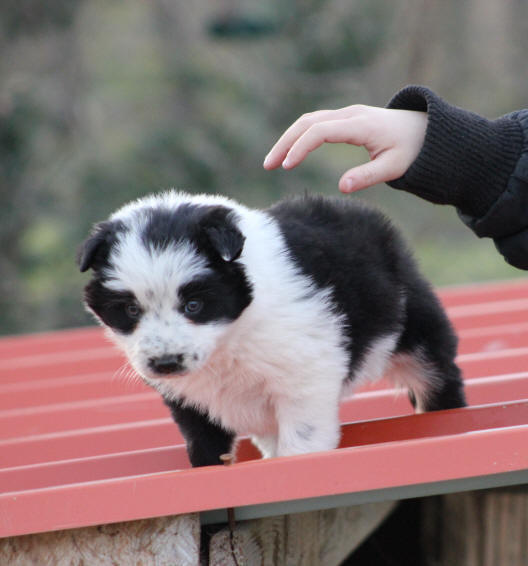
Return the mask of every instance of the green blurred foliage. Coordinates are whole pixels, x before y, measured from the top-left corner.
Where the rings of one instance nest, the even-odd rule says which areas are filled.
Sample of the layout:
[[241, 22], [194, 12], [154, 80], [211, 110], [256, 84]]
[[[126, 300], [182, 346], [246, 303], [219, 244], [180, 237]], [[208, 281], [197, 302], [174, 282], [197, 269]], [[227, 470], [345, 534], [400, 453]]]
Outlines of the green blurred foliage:
[[373, 62], [386, 47], [392, 14], [391, 4], [383, 0], [360, 0], [347, 5], [336, 6], [335, 10], [328, 10], [329, 2], [319, 2], [317, 9], [309, 10], [300, 27], [300, 40], [305, 48], [300, 52], [299, 65], [306, 72], [324, 74], [341, 70], [348, 72], [366, 67]]
[[73, 20], [77, 13], [81, 0], [55, 0], [51, 2], [43, 2], [36, 0], [3, 0], [0, 21], [3, 33], [11, 39], [17, 36], [42, 33], [50, 30], [54, 31], [60, 28], [66, 28], [72, 25]]
[[[341, 107], [355, 102], [382, 105], [407, 82], [426, 83], [453, 102], [493, 117], [526, 104], [528, 92], [523, 55], [528, 45], [525, 3], [503, 4], [480, 0], [468, 5], [451, 0], [439, 4], [410, 0], [395, 4], [386, 0], [294, 0], [287, 2], [246, 0], [182, 3], [162, 0], [117, 2], [56, 0], [44, 3], [25, 0], [0, 5], [0, 218], [0, 333], [19, 333], [90, 323], [81, 305], [82, 287], [87, 277], [76, 272], [75, 251], [93, 225], [128, 200], [173, 187], [194, 192], [222, 193], [254, 206], [265, 206], [285, 195], [309, 191], [336, 195], [340, 173], [367, 158], [363, 150], [342, 145], [324, 147], [310, 155], [302, 166], [293, 171], [265, 172], [261, 166], [264, 156], [282, 131], [302, 113], [325, 107]], [[384, 209], [408, 237], [424, 270], [436, 285], [524, 275], [505, 265], [490, 242], [479, 241], [459, 222], [453, 210], [433, 206], [382, 186], [348, 198], [363, 198]], [[511, 37], [507, 44], [498, 38]]]

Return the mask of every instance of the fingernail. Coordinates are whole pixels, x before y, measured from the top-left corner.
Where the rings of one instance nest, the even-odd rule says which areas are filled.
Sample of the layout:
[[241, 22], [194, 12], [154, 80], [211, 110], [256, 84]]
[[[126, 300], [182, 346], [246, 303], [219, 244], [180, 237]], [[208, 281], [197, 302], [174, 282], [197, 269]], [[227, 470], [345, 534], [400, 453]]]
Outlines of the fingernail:
[[263, 164], [264, 167], [267, 167], [268, 166], [270, 161], [270, 158], [269, 153], [265, 158]]
[[349, 178], [344, 181], [344, 185], [345, 189], [346, 192], [350, 192], [353, 191], [355, 184], [353, 180]]
[[288, 156], [287, 155], [282, 164], [282, 167], [287, 169], [288, 168], [292, 165], [292, 161], [290, 157]]

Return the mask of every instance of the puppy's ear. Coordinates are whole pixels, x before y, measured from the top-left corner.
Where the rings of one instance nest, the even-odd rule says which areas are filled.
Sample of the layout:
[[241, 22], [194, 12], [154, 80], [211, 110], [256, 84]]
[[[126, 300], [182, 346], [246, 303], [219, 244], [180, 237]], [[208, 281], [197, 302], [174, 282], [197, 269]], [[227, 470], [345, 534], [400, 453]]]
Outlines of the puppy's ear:
[[234, 212], [222, 206], [212, 208], [200, 222], [201, 228], [206, 237], [208, 243], [221, 258], [227, 262], [231, 262], [237, 259], [240, 255], [244, 246], [245, 238], [236, 225], [236, 216]]
[[110, 221], [106, 221], [95, 225], [90, 236], [79, 247], [77, 255], [77, 262], [81, 272], [85, 272], [90, 268], [97, 269], [104, 262], [108, 255], [110, 248], [115, 241], [116, 235], [120, 228], [120, 223]]

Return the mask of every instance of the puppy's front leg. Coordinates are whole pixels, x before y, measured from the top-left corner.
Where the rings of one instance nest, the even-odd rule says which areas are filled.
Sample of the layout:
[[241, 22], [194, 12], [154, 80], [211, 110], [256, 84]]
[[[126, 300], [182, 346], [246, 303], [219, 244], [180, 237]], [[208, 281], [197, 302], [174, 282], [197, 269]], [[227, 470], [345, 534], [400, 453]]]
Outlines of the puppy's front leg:
[[283, 456], [328, 450], [338, 447], [340, 436], [340, 426], [338, 412], [338, 403], [336, 399], [322, 404], [321, 399], [307, 400], [290, 405], [284, 405], [278, 408], [277, 413], [279, 428], [279, 434], [277, 448], [277, 456]]
[[183, 405], [183, 400], [171, 400], [163, 399], [171, 411], [173, 417], [185, 439], [189, 458], [193, 467], [207, 466], [220, 464], [220, 455], [231, 452], [233, 445], [235, 434], [212, 421], [207, 414], [192, 407]]
[[251, 437], [251, 438], [254, 445], [258, 448], [261, 453], [263, 458], [271, 458], [277, 456], [277, 444], [278, 440], [276, 435], [261, 435], [259, 436], [255, 435]]

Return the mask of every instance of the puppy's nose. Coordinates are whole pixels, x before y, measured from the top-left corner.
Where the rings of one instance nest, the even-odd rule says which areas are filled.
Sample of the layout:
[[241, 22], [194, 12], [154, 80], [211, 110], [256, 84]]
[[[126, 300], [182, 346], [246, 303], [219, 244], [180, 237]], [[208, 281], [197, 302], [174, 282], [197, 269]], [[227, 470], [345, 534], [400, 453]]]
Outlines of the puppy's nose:
[[150, 358], [148, 364], [150, 369], [157, 373], [162, 375], [178, 373], [185, 369], [183, 362], [184, 357], [181, 353], [176, 355], [167, 355], [155, 358]]

